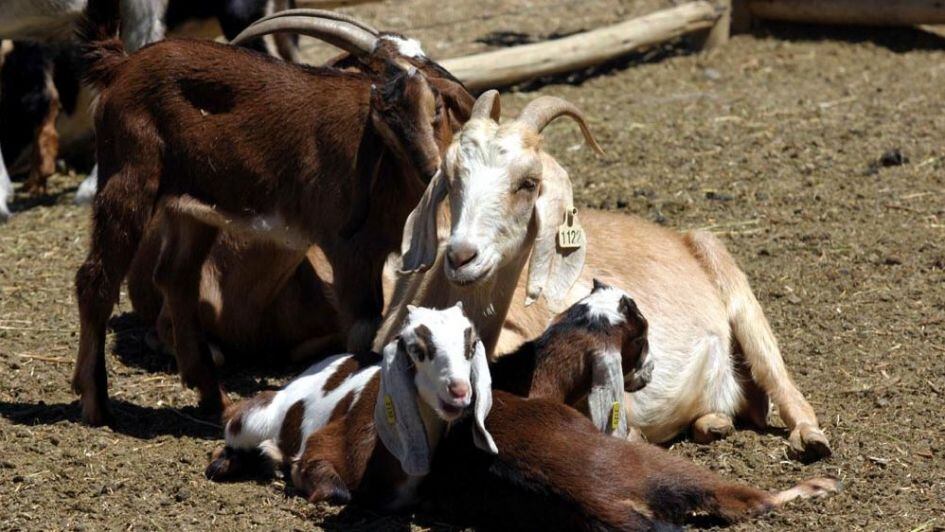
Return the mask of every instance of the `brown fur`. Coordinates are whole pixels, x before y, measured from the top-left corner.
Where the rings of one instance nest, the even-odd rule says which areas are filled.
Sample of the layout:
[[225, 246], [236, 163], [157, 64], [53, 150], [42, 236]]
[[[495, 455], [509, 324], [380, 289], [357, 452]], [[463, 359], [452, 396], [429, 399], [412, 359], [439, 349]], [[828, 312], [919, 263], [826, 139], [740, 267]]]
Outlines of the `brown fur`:
[[59, 94], [53, 82], [52, 62], [45, 66], [45, 85], [44, 89], [48, 100], [48, 109], [41, 123], [37, 126], [30, 167], [29, 175], [24, 185], [24, 190], [32, 194], [46, 194], [48, 179], [55, 171], [59, 148], [59, 137], [56, 127], [56, 121], [59, 114], [60, 106]]
[[301, 446], [301, 425], [304, 418], [305, 410], [305, 404], [304, 400], [299, 400], [290, 407], [286, 413], [279, 435], [279, 448], [284, 456], [290, 456], [296, 453]]
[[[346, 312], [339, 302], [340, 293], [336, 290], [334, 271], [355, 268], [373, 268], [379, 276], [381, 267], [365, 264], [364, 257], [380, 257], [399, 247], [403, 226], [410, 211], [422, 195], [425, 185], [411, 169], [397, 164], [393, 154], [384, 153], [381, 158], [369, 210], [362, 231], [332, 249], [313, 247], [305, 254], [230, 234], [221, 235], [211, 251], [202, 273], [200, 326], [204, 333], [220, 341], [228, 352], [251, 353], [262, 351], [290, 352], [294, 360], [308, 359], [344, 349], [355, 352], [368, 345], [373, 337], [373, 327], [359, 332], [352, 330], [358, 317]], [[151, 221], [128, 275], [129, 294], [133, 307], [147, 322], [156, 323], [164, 301], [152, 280], [152, 272], [160, 250], [159, 222]], [[467, 118], [473, 99], [446, 71], [434, 63], [422, 58], [410, 58], [411, 64], [421, 71], [447, 104], [445, 112], [435, 132], [437, 145], [442, 153], [450, 143], [453, 131]], [[383, 300], [380, 284], [362, 286], [360, 292], [347, 296], [366, 301]], [[363, 345], [346, 345], [346, 340], [356, 333], [360, 334]], [[335, 260], [330, 264], [325, 253], [331, 253]], [[361, 69], [365, 67], [344, 56]]]
[[[524, 399], [496, 389], [492, 409], [485, 423], [500, 451], [495, 457], [475, 450], [462, 426], [454, 428], [440, 444], [432, 471], [422, 491], [435, 505], [455, 519], [505, 528], [519, 528], [563, 530], [647, 530], [666, 522], [681, 523], [697, 512], [726, 521], [740, 520], [780, 505], [795, 493], [790, 490], [775, 495], [744, 485], [729, 482], [692, 463], [650, 444], [629, 442], [603, 435], [581, 413], [548, 399]], [[806, 482], [792, 491], [815, 483], [820, 489], [812, 488], [797, 496], [821, 495], [836, 488], [834, 481], [820, 479]]]
[[[384, 259], [399, 243], [399, 237], [385, 239], [361, 230], [373, 213], [384, 212], [386, 226], [391, 225], [383, 202], [364, 212], [367, 219], [358, 221], [364, 199], [400, 202], [403, 188], [423, 189], [417, 171], [428, 175], [437, 168], [438, 149], [430, 123], [412, 123], [406, 110], [386, 107], [397, 94], [429, 93], [423, 77], [388, 69], [390, 78], [379, 79], [363, 74], [291, 66], [228, 46], [198, 41], [163, 41], [126, 58], [94, 19], [85, 38], [91, 78], [102, 89], [96, 114], [99, 172], [91, 250], [76, 276], [82, 331], [73, 387], [82, 396], [83, 420], [94, 425], [107, 421], [107, 386], [104, 368], [104, 326], [155, 205], [164, 203], [160, 198], [179, 198], [175, 209], [167, 209], [160, 224], [163, 243], [154, 272], [173, 329], [174, 347], [184, 384], [199, 389], [202, 406], [217, 412], [225, 403], [200, 338], [200, 271], [218, 236], [221, 219], [240, 227], [261, 223], [256, 217], [273, 226], [271, 236], [298, 253], [300, 239], [318, 243], [335, 268], [333, 289], [341, 303], [340, 315], [346, 323], [377, 323], [381, 309], [380, 278]], [[382, 194], [359, 187], [385, 151], [404, 152], [415, 171], [402, 172], [398, 181], [373, 177], [370, 182], [389, 185], [402, 192]], [[398, 134], [397, 139], [382, 138], [386, 127]], [[373, 134], [377, 141], [358, 142]], [[96, 1], [92, 1], [89, 14], [96, 13]], [[354, 230], [349, 239], [341, 233]]]
[[382, 507], [391, 502], [398, 486], [407, 479], [398, 462], [378, 440], [374, 427], [373, 411], [380, 384], [380, 375], [376, 375], [366, 384], [357, 400], [346, 415], [336, 418], [332, 413], [332, 420], [326, 426], [311, 434], [307, 440], [301, 457], [293, 466], [292, 477], [295, 484], [310, 501], [327, 501], [335, 503], [346, 503], [356, 496], [361, 503]]

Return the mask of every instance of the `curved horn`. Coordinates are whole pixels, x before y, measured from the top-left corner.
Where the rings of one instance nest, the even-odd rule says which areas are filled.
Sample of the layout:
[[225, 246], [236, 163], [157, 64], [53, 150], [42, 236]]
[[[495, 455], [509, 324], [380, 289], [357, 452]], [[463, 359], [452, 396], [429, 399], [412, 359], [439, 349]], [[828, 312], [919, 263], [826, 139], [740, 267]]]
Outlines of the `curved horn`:
[[493, 89], [482, 93], [477, 99], [470, 113], [470, 119], [481, 118], [490, 118], [498, 123], [501, 113], [501, 109], [499, 95], [498, 91]]
[[583, 114], [575, 105], [561, 98], [550, 96], [541, 96], [529, 102], [516, 119], [530, 126], [540, 133], [547, 125], [560, 116], [567, 116], [573, 118], [579, 125], [586, 141], [597, 153], [603, 155], [603, 151], [590, 131]]
[[367, 55], [373, 52], [378, 38], [360, 27], [344, 21], [298, 16], [282, 16], [256, 22], [248, 27], [230, 42], [237, 45], [251, 39], [278, 32], [292, 32], [317, 38], [357, 56]]
[[375, 27], [352, 16], [328, 10], [303, 8], [297, 9], [289, 9], [276, 12], [256, 20], [253, 24], [284, 17], [297, 16], [319, 18], [329, 20], [334, 20], [351, 24], [360, 28], [377, 37], [380, 33]]

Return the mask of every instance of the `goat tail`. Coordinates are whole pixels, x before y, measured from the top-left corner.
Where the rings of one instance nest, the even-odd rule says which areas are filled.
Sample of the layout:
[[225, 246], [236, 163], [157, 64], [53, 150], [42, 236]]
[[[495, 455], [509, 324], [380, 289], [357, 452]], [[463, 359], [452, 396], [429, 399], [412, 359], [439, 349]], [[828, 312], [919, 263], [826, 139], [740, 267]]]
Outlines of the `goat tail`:
[[[752, 379], [776, 404], [782, 419], [790, 429], [800, 431], [803, 442], [792, 442], [795, 450], [809, 452], [821, 456], [829, 456], [830, 452], [826, 439], [819, 427], [815, 412], [794, 383], [784, 363], [776, 338], [764, 313], [750, 286], [747, 278], [723, 244], [711, 232], [695, 231], [686, 235], [687, 244], [703, 268], [715, 284], [724, 303], [736, 342], [750, 370]], [[748, 409], [758, 411], [761, 419], [752, 421], [764, 423], [767, 406], [767, 402], [763, 405], [748, 405]]]
[[118, 35], [120, 16], [119, 0], [89, 0], [84, 17], [79, 23], [77, 30], [83, 67], [83, 77], [86, 83], [100, 90], [106, 88], [112, 82], [127, 58], [123, 44]]

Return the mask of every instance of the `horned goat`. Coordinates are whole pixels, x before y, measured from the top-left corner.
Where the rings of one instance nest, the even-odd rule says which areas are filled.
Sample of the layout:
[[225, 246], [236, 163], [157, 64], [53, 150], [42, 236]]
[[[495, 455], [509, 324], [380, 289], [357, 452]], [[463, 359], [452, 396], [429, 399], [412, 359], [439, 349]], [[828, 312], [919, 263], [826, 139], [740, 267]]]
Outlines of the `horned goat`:
[[[720, 241], [707, 232], [696, 231], [683, 235], [632, 216], [588, 210], [581, 214], [586, 235], [577, 249], [562, 247], [556, 230], [572, 222], [564, 214], [573, 213], [570, 181], [565, 171], [540, 146], [538, 132], [549, 119], [573, 108], [544, 96], [530, 103], [517, 120], [498, 124], [498, 113], [478, 115], [464, 126], [445, 157], [442, 175], [433, 181], [405, 230], [403, 266], [406, 271], [434, 267], [427, 275], [418, 276], [410, 290], [396, 292], [388, 318], [397, 314], [401, 299], [416, 304], [437, 304], [445, 297], [463, 297], [480, 305], [466, 305], [490, 352], [507, 353], [523, 341], [540, 334], [558, 311], [583, 297], [597, 278], [630, 292], [649, 322], [649, 346], [654, 368], [651, 384], [627, 402], [630, 421], [649, 441], [664, 442], [691, 426], [696, 440], [706, 441], [732, 430], [734, 417], [743, 417], [761, 427], [765, 426], [770, 395], [791, 432], [790, 443], [803, 459], [829, 456], [829, 445], [814, 412], [788, 374], [771, 328], [743, 273]], [[438, 254], [437, 204], [448, 197], [452, 220], [451, 234]], [[549, 184], [556, 193], [557, 210], [540, 208]], [[527, 278], [518, 278], [530, 248], [532, 256]], [[534, 202], [535, 189], [541, 190], [538, 202]]]
[[[277, 245], [249, 240], [238, 235], [223, 234], [214, 245], [202, 270], [200, 294], [202, 307], [213, 311], [200, 313], [200, 331], [218, 343], [223, 353], [239, 355], [263, 352], [288, 353], [292, 359], [308, 359], [345, 350], [348, 333], [355, 324], [347, 317], [338, 313], [338, 301], [333, 289], [334, 273], [322, 250], [315, 247], [304, 254], [280, 249]], [[400, 245], [404, 221], [423, 193], [425, 182], [409, 177], [413, 170], [398, 163], [389, 151], [379, 159], [372, 207], [361, 231], [346, 243], [352, 250], [365, 249], [392, 250]], [[344, 19], [379, 37], [381, 46], [385, 46], [404, 63], [416, 68], [443, 91], [450, 90], [435, 135], [440, 154], [450, 145], [452, 134], [467, 119], [474, 100], [451, 75], [425, 56], [418, 42], [396, 34], [382, 33], [353, 17]], [[166, 307], [154, 282], [152, 273], [160, 251], [160, 224], [154, 219], [146, 231], [128, 275], [129, 296], [134, 309], [146, 322], [157, 326], [159, 343], [167, 345], [173, 337]], [[332, 63], [340, 67], [364, 69], [364, 65], [352, 60], [339, 58]], [[276, 14], [254, 25], [254, 32], [262, 26], [300, 11]], [[372, 326], [359, 335], [370, 341], [374, 330]], [[335, 268], [358, 267], [337, 262]], [[308, 9], [302, 13], [320, 13]], [[376, 297], [382, 299], [379, 287]]]
[[324, 39], [363, 59], [371, 74], [294, 66], [234, 47], [206, 41], [166, 40], [127, 56], [115, 37], [115, 0], [109, 5], [91, 0], [85, 36], [88, 80], [102, 91], [95, 115], [101, 188], [94, 201], [91, 250], [75, 276], [82, 330], [73, 385], [81, 396], [83, 419], [92, 425], [107, 421], [107, 384], [104, 362], [104, 328], [146, 225], [156, 205], [163, 209], [162, 246], [154, 277], [169, 308], [178, 367], [185, 385], [198, 388], [203, 408], [219, 412], [226, 402], [197, 331], [200, 270], [221, 229], [268, 241], [302, 254], [315, 242], [330, 261], [347, 265], [334, 271], [334, 286], [344, 314], [368, 339], [380, 312], [380, 272], [389, 250], [373, 240], [353, 240], [371, 213], [380, 155], [390, 151], [402, 167], [412, 167], [407, 186], [420, 186], [438, 170], [440, 158], [435, 131], [443, 127], [442, 108], [456, 90], [454, 82], [427, 78], [415, 68], [405, 68], [376, 35], [343, 20], [289, 14], [278, 17], [264, 28], [248, 29], [245, 36], [277, 31], [296, 31]]
[[485, 351], [459, 304], [444, 310], [409, 307], [407, 319], [396, 338], [383, 348], [383, 355], [337, 355], [317, 363], [277, 393], [265, 392], [232, 407], [227, 411], [226, 447], [217, 451], [206, 471], [208, 478], [221, 481], [239, 472], [243, 456], [263, 450], [278, 462], [291, 459], [293, 483], [312, 501], [325, 500], [344, 504], [355, 496], [362, 502], [393, 509], [413, 502], [413, 491], [428, 471], [437, 442], [447, 427], [470, 411], [475, 419], [472, 432], [476, 446], [492, 454], [498, 452], [483, 424], [491, 406], [491, 385]]

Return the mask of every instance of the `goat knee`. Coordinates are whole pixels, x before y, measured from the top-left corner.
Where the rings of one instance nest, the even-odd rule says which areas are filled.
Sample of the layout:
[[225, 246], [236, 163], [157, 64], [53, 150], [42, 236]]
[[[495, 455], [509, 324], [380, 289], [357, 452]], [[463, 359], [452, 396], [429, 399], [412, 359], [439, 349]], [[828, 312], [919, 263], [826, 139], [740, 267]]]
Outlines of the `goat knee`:
[[722, 413], [712, 413], [702, 416], [695, 420], [692, 425], [692, 430], [693, 440], [699, 443], [709, 443], [726, 437], [734, 431], [734, 424], [731, 417]]
[[292, 468], [292, 477], [295, 487], [303, 493], [310, 502], [326, 501], [332, 504], [341, 505], [350, 502], [352, 497], [348, 488], [331, 464], [323, 459], [301, 465], [295, 463]]

